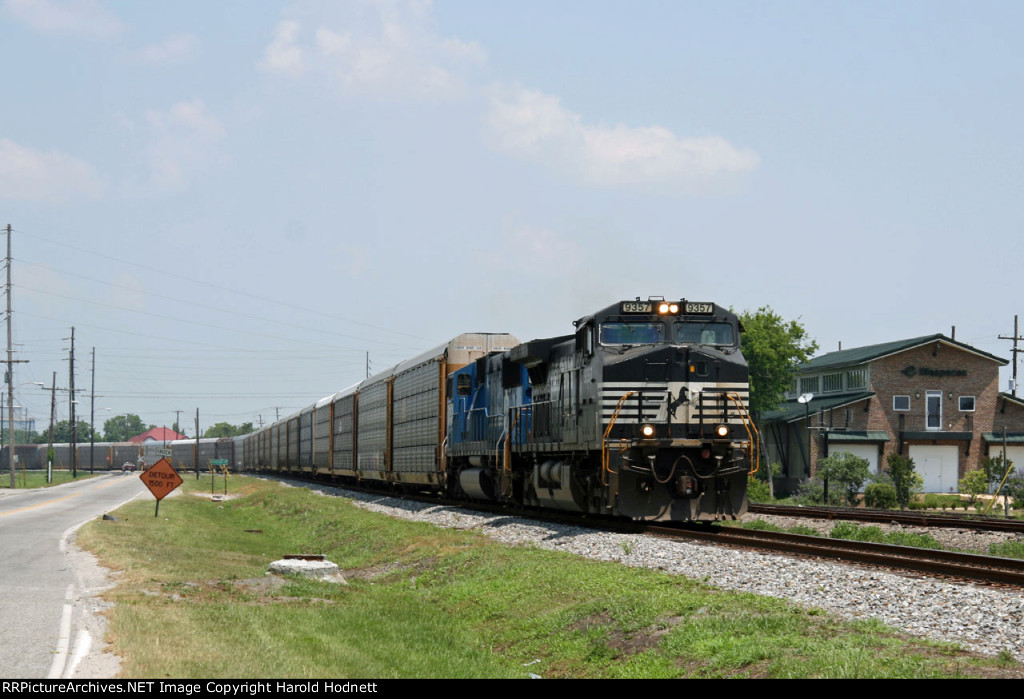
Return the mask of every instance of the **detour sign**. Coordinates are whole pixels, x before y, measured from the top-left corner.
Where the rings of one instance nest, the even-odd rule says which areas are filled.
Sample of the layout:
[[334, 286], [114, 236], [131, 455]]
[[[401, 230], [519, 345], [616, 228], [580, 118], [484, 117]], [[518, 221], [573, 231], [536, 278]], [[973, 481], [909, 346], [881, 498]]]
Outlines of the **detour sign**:
[[152, 466], [140, 474], [140, 478], [158, 501], [164, 498], [184, 482], [166, 458], [162, 458]]

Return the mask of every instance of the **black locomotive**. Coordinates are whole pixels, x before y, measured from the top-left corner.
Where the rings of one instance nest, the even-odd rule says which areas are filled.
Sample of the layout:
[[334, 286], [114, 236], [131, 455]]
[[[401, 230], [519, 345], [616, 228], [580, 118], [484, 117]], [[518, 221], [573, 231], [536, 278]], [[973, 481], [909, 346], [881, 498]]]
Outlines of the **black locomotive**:
[[746, 511], [746, 487], [757, 438], [748, 414], [748, 371], [739, 346], [740, 325], [734, 313], [711, 302], [637, 300], [620, 302], [575, 322], [574, 334], [520, 343], [511, 335], [478, 333], [461, 335], [446, 344], [327, 398], [236, 443], [236, 459], [251, 469], [328, 478], [383, 482], [397, 488], [444, 491], [466, 498], [650, 520], [710, 520], [736, 517]]

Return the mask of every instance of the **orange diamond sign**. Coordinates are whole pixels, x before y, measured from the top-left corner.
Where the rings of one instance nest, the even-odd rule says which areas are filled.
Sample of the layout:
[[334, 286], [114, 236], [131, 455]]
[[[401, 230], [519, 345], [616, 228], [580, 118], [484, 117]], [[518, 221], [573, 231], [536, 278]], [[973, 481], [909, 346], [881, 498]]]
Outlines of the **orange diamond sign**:
[[165, 497], [182, 484], [183, 480], [166, 458], [162, 458], [152, 466], [140, 474], [140, 478], [158, 501]]

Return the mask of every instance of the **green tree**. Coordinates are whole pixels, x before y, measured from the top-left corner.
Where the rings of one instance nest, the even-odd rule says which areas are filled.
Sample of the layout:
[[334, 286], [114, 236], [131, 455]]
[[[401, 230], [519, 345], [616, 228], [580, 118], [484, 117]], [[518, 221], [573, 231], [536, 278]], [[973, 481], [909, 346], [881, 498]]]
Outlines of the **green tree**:
[[893, 453], [887, 459], [889, 476], [896, 491], [897, 500], [901, 509], [906, 509], [909, 505], [911, 496], [922, 487], [923, 481], [920, 475], [915, 472], [915, 465], [912, 459]]
[[203, 435], [204, 438], [214, 438], [233, 437], [248, 434], [254, 431], [253, 425], [250, 421], [239, 426], [235, 426], [225, 422], [221, 422], [213, 425]]
[[113, 417], [105, 421], [103, 429], [104, 433], [104, 440], [110, 442], [121, 442], [128, 441], [129, 439], [145, 432], [153, 427], [153, 425], [146, 427], [139, 416], [134, 414], [126, 414]]
[[738, 315], [745, 331], [741, 339], [741, 349], [748, 364], [750, 376], [750, 409], [755, 416], [775, 408], [783, 401], [784, 395], [792, 385], [796, 367], [810, 359], [819, 347], [809, 336], [803, 326], [797, 321], [785, 321], [769, 307], [760, 307], [756, 313], [745, 311]]
[[[67, 420], [63, 420], [54, 424], [53, 439], [53, 443], [70, 443], [71, 439], [71, 423]], [[92, 434], [92, 430], [89, 424], [83, 421], [77, 421], [77, 428], [76, 443], [89, 442]], [[40, 443], [47, 443], [49, 440], [49, 427], [45, 432], [39, 435]]]
[[958, 480], [958, 484], [960, 492], [968, 494], [969, 498], [969, 503], [972, 507], [977, 503], [979, 494], [987, 493], [989, 484], [987, 475], [983, 469], [976, 469], [967, 473], [964, 478]]
[[817, 472], [817, 476], [842, 487], [847, 504], [856, 505], [858, 493], [870, 474], [869, 462], [865, 459], [848, 452], [842, 451], [833, 454], [820, 461]]

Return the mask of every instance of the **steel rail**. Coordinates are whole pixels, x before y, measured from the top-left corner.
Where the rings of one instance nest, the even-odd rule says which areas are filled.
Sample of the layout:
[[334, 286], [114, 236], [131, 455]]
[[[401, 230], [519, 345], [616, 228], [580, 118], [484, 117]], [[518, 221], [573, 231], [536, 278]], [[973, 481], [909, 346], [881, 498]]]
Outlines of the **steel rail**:
[[925, 549], [897, 545], [826, 538], [770, 531], [723, 527], [679, 528], [653, 525], [645, 527], [645, 531], [674, 539], [694, 539], [722, 545], [728, 544], [843, 561], [903, 569], [1007, 585], [1024, 586], [1024, 560], [1012, 559], [941, 550]]
[[750, 503], [747, 511], [753, 514], [766, 514], [782, 516], [888, 523], [894, 523], [918, 526], [968, 529], [986, 531], [999, 531], [1024, 533], [1024, 521], [995, 518], [964, 517], [926, 513], [855, 508], [811, 507]]

